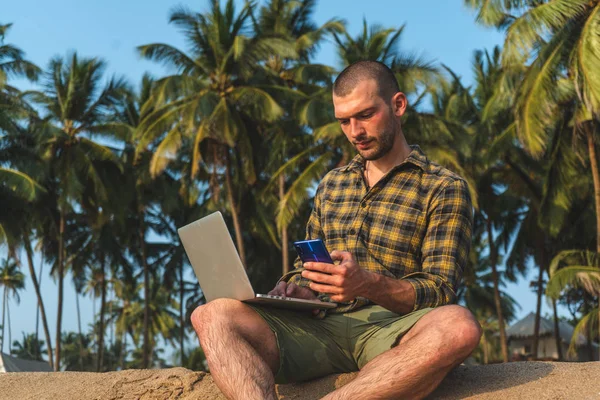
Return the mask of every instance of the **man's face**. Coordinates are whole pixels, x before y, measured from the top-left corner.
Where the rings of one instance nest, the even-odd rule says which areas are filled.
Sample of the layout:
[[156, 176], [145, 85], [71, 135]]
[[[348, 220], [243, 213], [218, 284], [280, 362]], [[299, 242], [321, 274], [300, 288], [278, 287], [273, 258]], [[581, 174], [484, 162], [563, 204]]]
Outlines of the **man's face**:
[[357, 85], [351, 93], [343, 97], [333, 96], [333, 101], [336, 119], [340, 122], [341, 128], [348, 139], [355, 147], [361, 156], [367, 160], [376, 160], [382, 157], [392, 149], [399, 130], [399, 124], [392, 108], [392, 99], [383, 99], [379, 93], [376, 81], [372, 80], [365, 80]]

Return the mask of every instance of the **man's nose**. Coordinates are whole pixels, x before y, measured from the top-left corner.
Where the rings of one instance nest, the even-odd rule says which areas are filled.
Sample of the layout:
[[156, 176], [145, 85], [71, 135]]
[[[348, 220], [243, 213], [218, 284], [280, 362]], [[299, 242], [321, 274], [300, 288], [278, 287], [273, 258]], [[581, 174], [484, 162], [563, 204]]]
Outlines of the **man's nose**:
[[356, 119], [352, 118], [350, 120], [350, 132], [351, 136], [355, 138], [356, 137], [361, 135], [364, 133], [364, 129], [361, 122]]

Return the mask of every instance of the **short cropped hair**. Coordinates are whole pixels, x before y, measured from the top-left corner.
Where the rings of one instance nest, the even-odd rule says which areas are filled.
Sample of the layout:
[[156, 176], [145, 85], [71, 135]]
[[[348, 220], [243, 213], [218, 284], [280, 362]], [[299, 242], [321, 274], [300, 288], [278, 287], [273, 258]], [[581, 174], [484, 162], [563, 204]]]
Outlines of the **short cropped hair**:
[[400, 91], [396, 77], [391, 69], [381, 62], [365, 60], [354, 63], [344, 69], [337, 77], [333, 85], [333, 92], [336, 96], [341, 97], [349, 95], [359, 83], [365, 80], [372, 79], [376, 81], [379, 91], [379, 95], [386, 100], [390, 98], [396, 93]]

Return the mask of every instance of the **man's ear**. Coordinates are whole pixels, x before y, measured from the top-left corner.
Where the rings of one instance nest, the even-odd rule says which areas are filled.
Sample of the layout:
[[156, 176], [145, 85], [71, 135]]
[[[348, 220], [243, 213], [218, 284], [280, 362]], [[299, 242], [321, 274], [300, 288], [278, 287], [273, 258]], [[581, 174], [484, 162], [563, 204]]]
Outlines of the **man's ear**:
[[401, 117], [405, 112], [408, 104], [408, 102], [405, 94], [401, 92], [397, 92], [392, 98], [392, 108], [394, 113], [397, 117]]

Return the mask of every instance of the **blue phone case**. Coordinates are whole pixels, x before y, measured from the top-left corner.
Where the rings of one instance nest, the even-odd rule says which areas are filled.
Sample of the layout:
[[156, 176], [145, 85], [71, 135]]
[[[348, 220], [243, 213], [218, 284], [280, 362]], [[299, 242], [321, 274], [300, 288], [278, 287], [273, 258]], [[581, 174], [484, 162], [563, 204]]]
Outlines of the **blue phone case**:
[[323, 242], [321, 239], [314, 239], [312, 240], [307, 240], [294, 242], [294, 246], [300, 258], [304, 262], [321, 262], [333, 264], [334, 263], [330, 256], [330, 255]]

